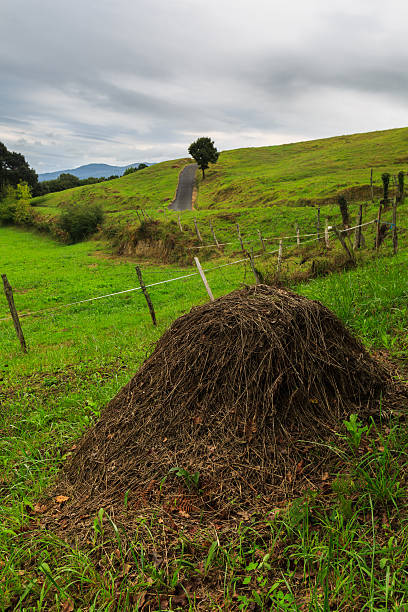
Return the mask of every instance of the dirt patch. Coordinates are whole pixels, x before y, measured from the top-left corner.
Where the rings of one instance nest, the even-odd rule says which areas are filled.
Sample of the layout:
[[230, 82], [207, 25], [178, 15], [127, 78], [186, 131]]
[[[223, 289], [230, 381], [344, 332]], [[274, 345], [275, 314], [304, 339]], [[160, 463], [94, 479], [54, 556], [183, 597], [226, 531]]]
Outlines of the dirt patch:
[[168, 508], [182, 501], [185, 512], [222, 511], [233, 502], [241, 507], [252, 507], [263, 501], [267, 505], [303, 489], [327, 463], [330, 452], [329, 445], [344, 418], [354, 411], [362, 418], [378, 413], [381, 396], [383, 419], [396, 392], [391, 371], [386, 364], [373, 358], [331, 312], [319, 303], [284, 289], [261, 285], [235, 292], [192, 310], [175, 321], [156, 344], [155, 350], [132, 379], [104, 409], [97, 424], [85, 434], [50, 495], [54, 498], [62, 493], [66, 497], [65, 516], [88, 516], [102, 507], [108, 508], [117, 516], [124, 512], [124, 498], [133, 511], [122, 520], [131, 523], [134, 510], [154, 505]]

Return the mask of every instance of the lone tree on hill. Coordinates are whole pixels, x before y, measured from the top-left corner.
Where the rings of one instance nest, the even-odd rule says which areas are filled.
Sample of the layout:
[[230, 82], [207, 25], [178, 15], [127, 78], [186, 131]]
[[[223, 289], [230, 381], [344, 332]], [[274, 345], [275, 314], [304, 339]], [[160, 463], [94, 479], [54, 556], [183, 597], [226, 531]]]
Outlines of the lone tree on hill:
[[205, 178], [205, 169], [209, 168], [209, 163], [216, 163], [218, 159], [219, 154], [215, 146], [213, 141], [208, 137], [200, 137], [194, 142], [189, 146], [188, 150], [189, 154], [193, 157], [202, 171], [203, 179]]

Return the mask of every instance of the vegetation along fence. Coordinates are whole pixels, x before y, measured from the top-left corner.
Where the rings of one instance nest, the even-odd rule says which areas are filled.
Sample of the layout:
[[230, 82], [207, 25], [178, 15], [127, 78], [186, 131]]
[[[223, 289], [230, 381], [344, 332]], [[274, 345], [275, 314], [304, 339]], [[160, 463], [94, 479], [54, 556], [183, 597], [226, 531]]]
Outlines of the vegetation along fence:
[[[377, 217], [367, 222], [362, 223], [363, 205], [359, 207], [358, 223], [350, 227], [348, 223], [348, 215], [343, 216], [343, 227], [329, 226], [327, 219], [323, 233], [320, 227], [320, 208], [317, 214], [317, 226], [315, 232], [301, 234], [298, 226], [295, 234], [286, 236], [263, 236], [259, 230], [254, 234], [249, 234], [243, 237], [238, 224], [236, 225], [237, 239], [229, 242], [222, 243], [218, 241], [214, 228], [210, 222], [214, 243], [190, 247], [190, 249], [219, 248], [227, 244], [239, 243], [243, 256], [242, 258], [215, 266], [203, 269], [197, 256], [193, 257], [198, 271], [145, 285], [140, 267], [136, 265], [136, 270], [140, 286], [107, 294], [87, 298], [35, 311], [23, 312], [18, 313], [14, 301], [13, 291], [6, 274], [2, 274], [3, 285], [10, 311], [10, 315], [0, 318], [0, 322], [12, 321], [23, 352], [27, 352], [27, 347], [20, 321], [23, 317], [44, 315], [53, 311], [110, 297], [137, 291], [141, 291], [145, 297], [153, 325], [157, 324], [156, 316], [153, 304], [147, 289], [161, 285], [193, 277], [200, 275], [210, 300], [214, 299], [206, 274], [211, 273], [222, 268], [239, 264], [244, 262], [249, 263], [256, 284], [261, 283], [261, 277], [255, 266], [255, 259], [266, 256], [277, 256], [275, 280], [279, 280], [282, 271], [283, 249], [283, 241], [296, 241], [290, 246], [293, 252], [304, 245], [314, 242], [322, 242], [327, 249], [330, 244], [330, 235], [334, 235], [339, 241], [349, 261], [356, 262], [355, 251], [365, 244], [362, 229], [371, 225], [376, 225], [374, 247], [377, 251], [386, 237], [391, 233], [393, 244], [393, 253], [397, 253], [398, 245], [397, 222], [397, 202], [395, 197], [393, 204], [392, 222], [382, 222], [383, 204], [379, 206]], [[255, 255], [253, 247], [244, 246], [247, 239], [255, 237], [259, 242], [260, 252]], [[194, 221], [195, 229], [201, 243], [203, 243], [196, 218]], [[278, 243], [278, 248], [268, 250], [268, 243]], [[180, 218], [179, 219], [180, 230], [183, 231]], [[354, 232], [354, 243], [350, 240]]]

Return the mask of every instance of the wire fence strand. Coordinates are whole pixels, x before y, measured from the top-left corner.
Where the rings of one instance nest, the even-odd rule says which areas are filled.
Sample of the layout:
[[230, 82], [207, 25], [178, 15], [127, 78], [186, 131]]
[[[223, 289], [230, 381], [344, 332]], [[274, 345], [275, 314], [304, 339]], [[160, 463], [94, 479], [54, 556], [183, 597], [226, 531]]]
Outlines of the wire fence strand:
[[[88, 298], [37, 310], [33, 312], [18, 313], [18, 317], [36, 316], [74, 306], [110, 297], [129, 293], [142, 290], [140, 286], [132, 288], [98, 296]], [[192, 273], [148, 284], [145, 288], [149, 288], [200, 275], [198, 271]], [[241, 263], [249, 261], [249, 254], [245, 257], [240, 259], [215, 266], [210, 268], [204, 269], [204, 272], [210, 272]], [[377, 218], [373, 220], [347, 229], [339, 230], [342, 233], [351, 231], [359, 227], [363, 227], [377, 222]], [[253, 256], [254, 259], [268, 255], [273, 255], [279, 252], [279, 248], [272, 251], [266, 251]], [[264, 238], [264, 240], [279, 240], [297, 238], [297, 234], [293, 236]], [[322, 240], [322, 237], [316, 237], [309, 240], [303, 241], [299, 246], [313, 242]], [[0, 319], [0, 322], [11, 320], [13, 318], [9, 315]], [[301, 234], [302, 237], [316, 236], [316, 232], [309, 234]], [[206, 246], [217, 246], [215, 245], [205, 245], [197, 248], [203, 248]], [[231, 243], [218, 243], [221, 244], [233, 244]], [[334, 228], [330, 228], [330, 231], [334, 231]], [[392, 226], [392, 222], [387, 224]], [[397, 228], [401, 230], [406, 228]]]

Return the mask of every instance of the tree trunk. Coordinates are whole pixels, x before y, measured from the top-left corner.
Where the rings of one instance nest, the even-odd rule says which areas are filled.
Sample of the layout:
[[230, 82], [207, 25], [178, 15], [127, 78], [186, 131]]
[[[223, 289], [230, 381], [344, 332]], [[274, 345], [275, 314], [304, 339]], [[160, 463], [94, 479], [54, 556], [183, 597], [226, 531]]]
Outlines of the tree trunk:
[[205, 172], [203, 167], [202, 169], [202, 175], [203, 181], [205, 178]]

